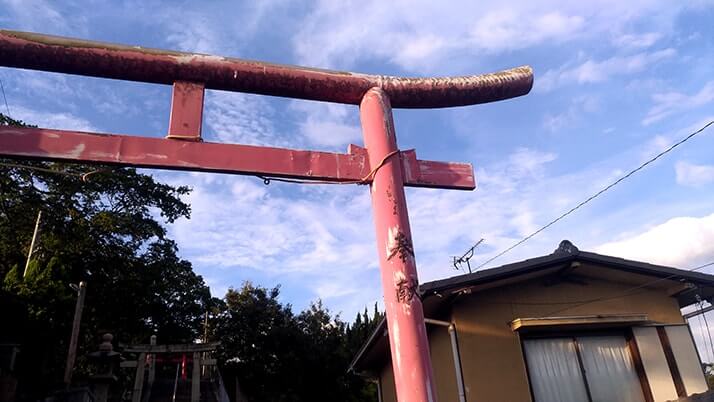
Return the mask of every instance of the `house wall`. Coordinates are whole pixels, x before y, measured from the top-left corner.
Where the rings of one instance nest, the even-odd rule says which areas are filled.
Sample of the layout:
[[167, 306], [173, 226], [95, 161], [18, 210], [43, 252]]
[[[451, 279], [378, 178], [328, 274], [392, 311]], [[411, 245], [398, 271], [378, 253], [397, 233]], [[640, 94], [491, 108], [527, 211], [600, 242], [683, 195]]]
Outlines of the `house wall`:
[[380, 378], [381, 400], [383, 402], [397, 402], [396, 397], [396, 392], [394, 380], [392, 364], [390, 358], [380, 374]]
[[[452, 307], [452, 318], [457, 330], [467, 401], [512, 402], [530, 401], [531, 397], [519, 335], [510, 329], [509, 323], [516, 318], [608, 314], [645, 313], [651, 321], [666, 324], [682, 324], [684, 320], [675, 299], [668, 296], [665, 289], [640, 289], [635, 293], [624, 297], [590, 303], [563, 310], [574, 305], [533, 303], [566, 303], [575, 300], [586, 300], [622, 294], [634, 287], [632, 283], [610, 280], [604, 275], [604, 279], [587, 279], [585, 284], [562, 283], [546, 287], [543, 280], [532, 280], [527, 283], [516, 284], [459, 296]], [[447, 330], [436, 331], [432, 328], [429, 334], [438, 401], [458, 401], [454, 371]], [[390, 365], [382, 373], [383, 401], [395, 401], [393, 379]], [[586, 266], [577, 270], [587, 270]]]
[[[428, 325], [428, 337], [430, 341], [430, 353], [433, 367], [440, 369], [435, 369], [433, 375], [439, 401], [458, 401], [458, 394], [450, 338], [447, 327]], [[390, 361], [382, 370], [380, 376], [382, 395], [382, 402], [396, 402], [396, 393], [392, 366]]]

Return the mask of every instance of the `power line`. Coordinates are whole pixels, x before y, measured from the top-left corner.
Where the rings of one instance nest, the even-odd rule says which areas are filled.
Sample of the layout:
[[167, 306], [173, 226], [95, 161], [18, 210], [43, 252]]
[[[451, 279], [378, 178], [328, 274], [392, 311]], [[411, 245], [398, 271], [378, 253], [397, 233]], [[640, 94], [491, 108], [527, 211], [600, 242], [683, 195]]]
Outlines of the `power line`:
[[[579, 301], [571, 302], [549, 303], [552, 304], [575, 304], [548, 313], [546, 316], [550, 316], [570, 309], [597, 302], [611, 300], [620, 298], [644, 292], [642, 289], [648, 287], [657, 283], [679, 277], [681, 274], [672, 274], [665, 277], [654, 280], [628, 289], [619, 294], [615, 295]], [[686, 271], [692, 272], [697, 271], [710, 266], [714, 266], [714, 261], [692, 268]]]
[[2, 162], [0, 162], [0, 166], [12, 168], [32, 170], [41, 172], [61, 175], [80, 178], [83, 181], [87, 182], [89, 177], [89, 176], [106, 171], [108, 170], [97, 170], [91, 171], [84, 173], [74, 173], [70, 172], [51, 169], [28, 165], [22, 164], [17, 164]]
[[[601, 301], [606, 301], [624, 297], [643, 292], [648, 290], [640, 290], [654, 284], [679, 277], [681, 274], [671, 274], [671, 275], [653, 280], [640, 285], [629, 288], [618, 294], [609, 296], [587, 299], [565, 301], [553, 302], [540, 302], [536, 301], [528, 302], [521, 302], [509, 300], [485, 300], [484, 303], [491, 304], [507, 304], [533, 306], [568, 306], [561, 309], [550, 312], [547, 316], [572, 308]], [[714, 261], [710, 262], [684, 271], [692, 272], [700, 270], [710, 266], [714, 266]]]
[[[705, 341], [707, 340], [704, 334], [702, 334], [702, 341], [704, 345], [704, 350], [708, 355], [711, 350], [711, 354], [706, 358], [709, 358], [709, 356], [714, 356], [714, 349], [712, 349], [710, 345]], [[703, 326], [702, 313], [698, 316], [700, 328], [704, 327]]]
[[[704, 321], [706, 327], [708, 339], [711, 347], [712, 349], [713, 357], [714, 355], [714, 343], [708, 322], [707, 318], [706, 317], [706, 313], [702, 313], [700, 317], [702, 317]], [[702, 305], [702, 302], [700, 302], [700, 309]]]
[[699, 129], [693, 132], [642, 164], [616, 180], [586, 199], [532, 233], [485, 261], [476, 268], [477, 270], [483, 267], [514, 249], [566, 217], [620, 183], [636, 173], [695, 136], [714, 124], [714, 119]]
[[5, 92], [3, 83], [1, 77], [0, 79], [0, 89], [2, 93], [8, 116], [9, 117], [11, 115], [7, 100]]

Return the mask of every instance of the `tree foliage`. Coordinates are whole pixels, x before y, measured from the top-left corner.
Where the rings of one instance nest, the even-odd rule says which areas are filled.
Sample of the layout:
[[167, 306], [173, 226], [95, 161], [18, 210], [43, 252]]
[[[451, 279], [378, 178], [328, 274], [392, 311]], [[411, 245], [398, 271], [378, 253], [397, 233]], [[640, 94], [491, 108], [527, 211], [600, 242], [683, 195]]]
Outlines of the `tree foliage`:
[[[193, 272], [191, 264], [178, 256], [176, 244], [168, 237], [163, 224], [190, 217], [190, 207], [180, 198], [190, 191], [186, 186], [171, 187], [131, 168], [0, 159], [0, 302], [11, 311], [4, 316], [19, 317], [13, 332], [0, 332], [0, 341], [22, 342], [21, 376], [28, 378], [33, 387], [20, 389], [24, 399], [37, 400], [62, 378], [76, 295], [69, 285], [83, 280], [88, 283], [79, 352], [79, 367], [87, 352], [95, 350], [99, 333], [112, 332], [121, 343], [146, 343], [151, 334], [157, 334], [160, 343], [188, 343], [202, 336], [204, 313], [210, 312], [211, 340], [220, 341], [219, 362], [228, 375], [226, 381], [238, 378], [241, 389], [250, 401], [340, 401], [355, 402], [376, 400], [376, 387], [347, 370], [352, 358], [383, 316], [376, 308], [370, 316], [366, 310], [348, 324], [318, 302], [298, 314], [294, 314], [291, 305], [279, 302], [280, 287], [268, 289], [247, 283], [240, 289], [230, 289], [223, 300], [212, 299], [202, 278]], [[23, 274], [38, 211], [42, 211], [40, 235], [27, 272]], [[0, 125], [25, 125], [0, 114]]]
[[[121, 343], [147, 342], [150, 334], [157, 334], [162, 342], [191, 342], [201, 334], [202, 318], [210, 301], [209, 291], [202, 278], [194, 273], [190, 263], [178, 257], [176, 244], [167, 237], [162, 221], [170, 223], [180, 218], [190, 216], [190, 207], [180, 198], [191, 190], [186, 186], [174, 187], [157, 182], [154, 178], [130, 168], [0, 159], [0, 274], [4, 291], [20, 298], [27, 307], [27, 332], [24, 341], [40, 343], [45, 354], [30, 357], [28, 351], [36, 349], [38, 345], [27, 345], [23, 350], [23, 362], [34, 358], [33, 367], [47, 366], [47, 372], [41, 377], [49, 383], [61, 378], [77, 293], [68, 286], [83, 280], [87, 282], [86, 305], [82, 319], [83, 340], [78, 356], [96, 348], [98, 331], [112, 331]], [[40, 233], [27, 275], [23, 274], [38, 211], [42, 211]], [[0, 125], [25, 125], [21, 122], [0, 115]]]
[[347, 373], [350, 361], [383, 316], [376, 308], [372, 317], [366, 312], [358, 315], [354, 323], [348, 324], [332, 314], [318, 301], [297, 315], [293, 314], [291, 306], [279, 302], [280, 287], [269, 289], [245, 283], [241, 289], [229, 289], [225, 298], [225, 304], [214, 321], [213, 336], [222, 342], [219, 359], [229, 377], [238, 379], [239, 385], [248, 400], [257, 402], [270, 401], [376, 401], [376, 387], [353, 373]]

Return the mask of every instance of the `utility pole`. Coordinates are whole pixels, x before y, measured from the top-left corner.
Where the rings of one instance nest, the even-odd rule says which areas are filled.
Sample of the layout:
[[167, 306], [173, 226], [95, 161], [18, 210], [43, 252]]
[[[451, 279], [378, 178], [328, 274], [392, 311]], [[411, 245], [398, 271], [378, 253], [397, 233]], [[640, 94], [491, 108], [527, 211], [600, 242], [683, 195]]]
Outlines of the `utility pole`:
[[86, 292], [86, 282], [81, 281], [78, 286], [72, 286], [72, 288], [76, 290], [78, 295], [75, 310], [72, 329], [65, 372], [64, 378], [64, 382], [68, 388], [71, 383], [72, 372], [76, 358], [76, 352], [80, 327], [81, 318], [84, 305], [84, 301]]
[[208, 343], [208, 319], [209, 313], [207, 309], [205, 313], [204, 328], [204, 337], [203, 341], [204, 343]]
[[34, 230], [33, 235], [27, 257], [26, 264], [23, 274], [23, 279], [27, 274], [28, 270], [33, 252], [34, 252], [36, 240], [38, 235], [41, 218], [41, 209], [38, 212], [36, 223]]
[[[208, 343], [208, 319], [209, 313], [207, 309], [205, 313], [204, 328], [204, 334], [203, 343]], [[204, 364], [202, 367], [202, 371], [201, 375], [205, 377], [206, 366]], [[207, 352], [203, 352], [203, 357], [204, 359], [208, 358], [208, 356]]]

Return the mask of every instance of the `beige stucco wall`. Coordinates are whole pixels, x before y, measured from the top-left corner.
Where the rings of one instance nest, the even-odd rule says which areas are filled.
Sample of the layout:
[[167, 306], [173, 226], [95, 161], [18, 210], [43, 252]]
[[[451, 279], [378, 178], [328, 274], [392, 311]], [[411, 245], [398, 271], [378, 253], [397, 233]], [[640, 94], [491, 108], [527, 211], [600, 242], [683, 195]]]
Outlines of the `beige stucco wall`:
[[[458, 397], [451, 345], [448, 328], [440, 326], [428, 325], [428, 335], [430, 342], [430, 353], [434, 367], [439, 367], [439, 370], [434, 370], [434, 380], [438, 395], [440, 401], [457, 401]], [[383, 402], [396, 402], [394, 379], [391, 362], [383, 369], [380, 376]]]
[[[527, 303], [541, 302], [555, 303], [590, 299], [622, 294], [632, 288], [633, 284], [626, 284], [605, 279], [587, 279], [585, 285], [566, 283], [545, 287], [542, 280], [534, 280], [529, 283], [511, 285], [460, 296], [452, 307], [452, 319], [457, 329], [467, 401], [512, 402], [525, 402], [531, 400], [520, 340], [517, 334], [510, 329], [509, 322], [516, 318], [605, 314], [646, 313], [649, 319], [661, 323], [672, 324], [684, 322], [676, 300], [668, 296], [665, 289], [642, 289], [625, 297], [591, 303], [561, 311], [557, 311], [569, 305], [543, 305], [513, 304], [514, 302]], [[429, 333], [438, 400], [442, 402], [458, 401], [456, 385], [447, 329], [435, 328]], [[395, 401], [393, 380], [390, 365], [382, 374], [384, 401]]]
[[392, 368], [391, 361], [388, 361], [387, 365], [383, 368], [380, 377], [380, 389], [382, 394], [381, 396], [383, 402], [396, 402], [396, 393]]

